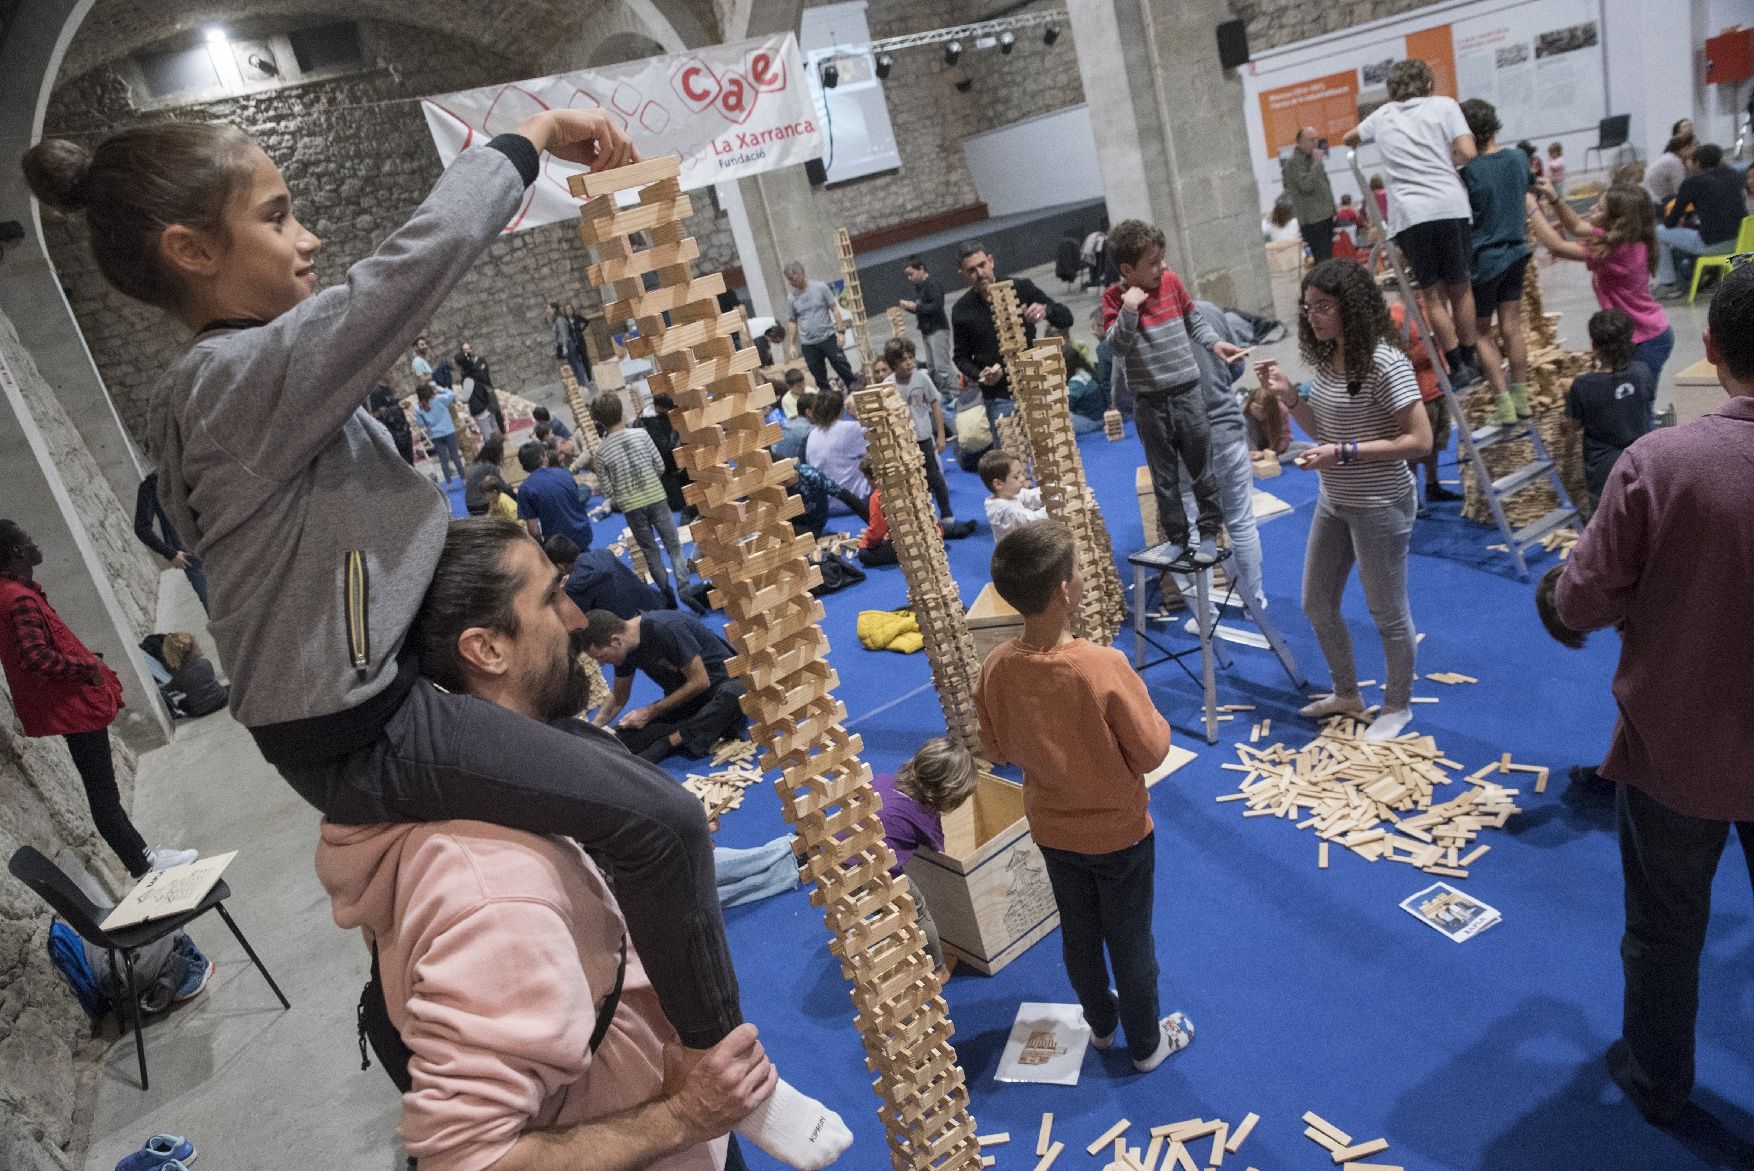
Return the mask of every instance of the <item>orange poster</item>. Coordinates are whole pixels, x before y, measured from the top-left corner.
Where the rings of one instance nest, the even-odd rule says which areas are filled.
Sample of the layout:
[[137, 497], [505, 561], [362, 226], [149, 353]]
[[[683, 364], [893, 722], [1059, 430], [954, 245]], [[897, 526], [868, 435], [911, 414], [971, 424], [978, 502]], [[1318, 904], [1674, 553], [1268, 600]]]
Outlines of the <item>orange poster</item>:
[[1457, 95], [1451, 25], [1445, 24], [1408, 35], [1405, 39], [1406, 58], [1424, 60], [1431, 68], [1434, 75], [1434, 93], [1454, 99]]
[[1259, 95], [1266, 152], [1269, 158], [1276, 158], [1281, 148], [1293, 146], [1300, 127], [1313, 125], [1319, 135], [1337, 143], [1357, 122], [1358, 77], [1356, 68], [1263, 92]]

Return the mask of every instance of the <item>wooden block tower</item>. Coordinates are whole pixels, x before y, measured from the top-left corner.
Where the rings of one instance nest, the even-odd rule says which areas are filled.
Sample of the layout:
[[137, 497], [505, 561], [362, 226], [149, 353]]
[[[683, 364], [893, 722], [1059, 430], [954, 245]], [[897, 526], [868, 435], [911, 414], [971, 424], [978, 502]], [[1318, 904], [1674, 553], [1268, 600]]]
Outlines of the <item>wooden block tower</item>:
[[898, 307], [893, 306], [885, 310], [890, 330], [890, 339], [908, 339], [909, 333], [905, 311]]
[[837, 228], [837, 245], [846, 298], [846, 306], [853, 316], [852, 328], [860, 351], [862, 370], [868, 379], [872, 374], [873, 355], [865, 305], [849, 234], [845, 228]]
[[[848, 979], [895, 1171], [979, 1171], [980, 1158], [965, 1080], [950, 1040], [952, 1030], [907, 888], [888, 873], [895, 860], [885, 841], [860, 737], [844, 730], [845, 707], [831, 694], [838, 678], [828, 663], [822, 604], [807, 592], [822, 579], [807, 558], [815, 543], [790, 525], [803, 503], [786, 489], [796, 474], [792, 460], [774, 461], [768, 449], [781, 430], [763, 419], [775, 400], [771, 386], [754, 380], [756, 348], [733, 349], [730, 334], [743, 327], [742, 314], [717, 312], [718, 275], [694, 278], [688, 266], [699, 250], [682, 226], [691, 204], [679, 187], [677, 160], [671, 157], [568, 180], [574, 195], [585, 196], [580, 238], [598, 252], [589, 277], [640, 322], [639, 352], [654, 360], [653, 391], [671, 395], [677, 405], [670, 417], [684, 440], [678, 457], [694, 478], [686, 492], [701, 514], [691, 528], [714, 599], [732, 618], [724, 633], [738, 653], [727, 665], [750, 688], [743, 700], [765, 770], [778, 770], [782, 813], [796, 829], [804, 873], [833, 936], [830, 943]], [[643, 187], [636, 206], [618, 208], [614, 193]], [[645, 273], [656, 273], [657, 289], [643, 289]]]
[[[1012, 281], [996, 282], [991, 288], [991, 307], [1002, 359], [1006, 367], [1008, 381], [1015, 401], [1018, 376], [1017, 359], [1028, 350], [1030, 343], [1027, 329]], [[1000, 416], [995, 425], [995, 442], [999, 448], [1023, 460], [1031, 484], [1037, 483], [1034, 465], [1034, 455], [1027, 432], [1017, 416]]]
[[969, 630], [958, 586], [950, 571], [938, 523], [933, 512], [921, 452], [908, 409], [892, 383], [885, 383], [853, 395], [853, 406], [866, 432], [870, 464], [899, 565], [908, 583], [909, 601], [921, 632], [949, 734], [978, 755], [980, 748], [973, 698], [981, 667]]
[[588, 406], [569, 363], [561, 362], [559, 366], [560, 377], [567, 401], [575, 419], [574, 437], [581, 453], [594, 453], [598, 442], [597, 429], [588, 412]]
[[1063, 359], [1057, 339], [1042, 339], [1013, 361], [1012, 390], [1036, 457], [1044, 505], [1051, 516], [1072, 530], [1085, 591], [1074, 625], [1074, 633], [1104, 645], [1111, 643], [1123, 623], [1125, 603], [1108, 531], [1085, 475], [1071, 419]]

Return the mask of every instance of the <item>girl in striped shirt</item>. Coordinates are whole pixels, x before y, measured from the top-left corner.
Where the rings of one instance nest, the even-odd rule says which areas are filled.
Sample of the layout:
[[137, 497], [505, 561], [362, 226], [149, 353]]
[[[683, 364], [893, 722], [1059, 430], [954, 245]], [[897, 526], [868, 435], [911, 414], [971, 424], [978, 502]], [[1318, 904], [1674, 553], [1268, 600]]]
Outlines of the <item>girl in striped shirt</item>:
[[1303, 583], [1303, 607], [1317, 635], [1333, 679], [1333, 693], [1300, 709], [1305, 718], [1364, 714], [1350, 638], [1340, 611], [1340, 599], [1355, 561], [1366, 599], [1384, 644], [1387, 683], [1383, 705], [1365, 735], [1371, 741], [1389, 740], [1401, 734], [1411, 718], [1410, 699], [1415, 659], [1415, 633], [1406, 586], [1407, 553], [1418, 498], [1407, 462], [1427, 456], [1433, 440], [1413, 367], [1405, 353], [1382, 296], [1369, 272], [1350, 260], [1328, 260], [1314, 267], [1302, 283], [1299, 323], [1300, 353], [1316, 371], [1301, 394], [1272, 362], [1256, 367], [1263, 384], [1275, 394], [1317, 444], [1297, 459], [1298, 467], [1320, 473], [1320, 491], [1307, 545]]

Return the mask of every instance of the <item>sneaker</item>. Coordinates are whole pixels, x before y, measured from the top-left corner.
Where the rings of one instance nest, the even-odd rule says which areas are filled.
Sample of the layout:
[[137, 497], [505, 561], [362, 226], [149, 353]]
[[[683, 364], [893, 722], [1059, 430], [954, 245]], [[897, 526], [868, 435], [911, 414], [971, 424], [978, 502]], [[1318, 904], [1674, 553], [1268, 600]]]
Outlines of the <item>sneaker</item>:
[[1425, 493], [1425, 497], [1428, 503], [1450, 503], [1462, 501], [1464, 498], [1462, 494], [1451, 491], [1437, 484], [1427, 484]]
[[1518, 420], [1518, 413], [1512, 395], [1507, 392], [1502, 392], [1495, 395], [1496, 414], [1493, 420], [1504, 426], [1514, 425]]
[[976, 528], [976, 522], [972, 520], [952, 521], [943, 523], [943, 534], [946, 540], [959, 540], [972, 535]]
[[1152, 1072], [1170, 1055], [1188, 1047], [1194, 1036], [1194, 1027], [1182, 1012], [1174, 1012], [1160, 1021], [1161, 1033], [1159, 1046], [1153, 1054], [1144, 1059], [1135, 1059], [1133, 1064], [1140, 1073]]
[[184, 979], [175, 992], [172, 1002], [179, 1003], [191, 999], [203, 991], [216, 970], [217, 965], [190, 942], [186, 944], [179, 940], [178, 947], [186, 962]]
[[1401, 736], [1413, 717], [1409, 707], [1391, 711], [1385, 708], [1377, 716], [1366, 730], [1363, 737], [1366, 742], [1379, 743], [1391, 740]]
[[1686, 296], [1686, 292], [1677, 286], [1668, 284], [1660, 284], [1652, 287], [1650, 291], [1653, 298], [1660, 301], [1673, 301], [1678, 300]]
[[1336, 715], [1361, 715], [1365, 709], [1360, 695], [1341, 696], [1336, 694], [1317, 699], [1299, 709], [1299, 716], [1306, 719], [1320, 719]]
[[1115, 1031], [1108, 1034], [1099, 1036], [1093, 1033], [1090, 1039], [1090, 1044], [1093, 1048], [1103, 1051], [1112, 1050], [1116, 1037]]
[[1215, 536], [1202, 536], [1192, 555], [1193, 564], [1204, 566], [1215, 564], [1218, 559], [1218, 548]]
[[1528, 396], [1527, 383], [1511, 383], [1507, 389], [1519, 421], [1531, 418], [1532, 411]]
[[1483, 381], [1483, 376], [1477, 368], [1464, 360], [1457, 362], [1450, 371], [1450, 379], [1453, 390], [1461, 391], [1471, 387]]
[[177, 1171], [196, 1159], [197, 1151], [193, 1144], [181, 1136], [162, 1134], [151, 1137], [139, 1150], [122, 1159], [116, 1166], [116, 1171]]
[[148, 851], [149, 871], [157, 871], [191, 863], [199, 859], [199, 853], [195, 850], [178, 850], [167, 848], [159, 848]]

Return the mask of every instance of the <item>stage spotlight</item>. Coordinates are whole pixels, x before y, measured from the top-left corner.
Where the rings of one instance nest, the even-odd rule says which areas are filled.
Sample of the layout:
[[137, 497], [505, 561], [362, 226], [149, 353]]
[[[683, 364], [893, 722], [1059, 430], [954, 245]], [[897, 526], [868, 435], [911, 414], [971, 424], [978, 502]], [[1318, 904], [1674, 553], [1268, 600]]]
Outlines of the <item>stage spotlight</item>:
[[999, 35], [998, 44], [1002, 55], [1008, 55], [1013, 51], [1015, 44], [1015, 37], [1011, 32], [1007, 31]]
[[839, 80], [839, 70], [834, 60], [830, 59], [822, 64], [820, 71], [821, 80], [824, 87], [830, 89], [835, 88]]
[[963, 46], [961, 40], [952, 40], [946, 45], [944, 55], [946, 64], [953, 66], [957, 63], [963, 52]]
[[961, 93], [967, 93], [972, 89], [973, 83], [972, 78], [968, 77], [964, 77], [955, 83], [956, 90]]
[[894, 63], [892, 57], [886, 54], [877, 59], [875, 67], [875, 74], [880, 79], [887, 79], [890, 75]]
[[1060, 31], [1056, 25], [1050, 23], [1046, 28], [1043, 35], [1043, 41], [1045, 45], [1052, 46], [1059, 39]]

